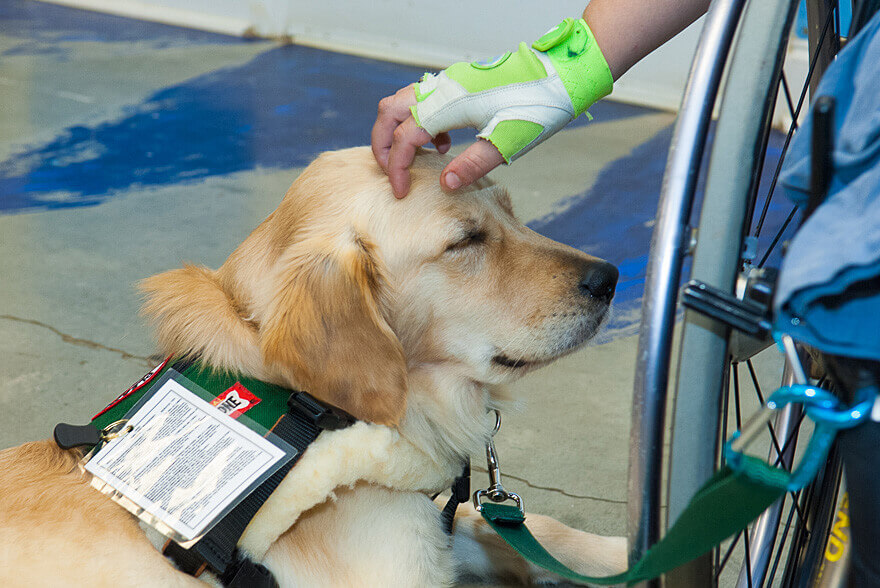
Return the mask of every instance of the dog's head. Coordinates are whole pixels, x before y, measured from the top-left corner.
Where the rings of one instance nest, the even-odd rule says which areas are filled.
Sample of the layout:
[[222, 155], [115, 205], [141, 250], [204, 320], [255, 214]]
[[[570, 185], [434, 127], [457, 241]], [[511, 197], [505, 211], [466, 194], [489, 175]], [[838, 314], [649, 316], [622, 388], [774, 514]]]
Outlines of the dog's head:
[[[180, 334], [181, 326], [173, 326], [163, 295], [170, 272], [147, 280], [145, 288], [151, 295], [146, 311], [158, 318], [160, 340], [170, 352], [199, 352], [215, 365], [275, 375], [367, 421], [396, 424], [406, 409], [407, 373], [423, 364], [443, 365], [476, 382], [499, 383], [516, 378], [579, 347], [596, 333], [611, 303], [618, 274], [612, 265], [534, 233], [515, 218], [506, 191], [486, 180], [450, 195], [439, 190], [438, 176], [448, 159], [435, 153], [420, 152], [412, 168], [412, 191], [406, 199], [394, 200], [387, 179], [365, 148], [323, 154], [296, 181], [277, 210], [234, 252], [214, 277], [228, 303], [223, 324], [214, 324], [202, 335]], [[262, 367], [251, 366], [257, 353]], [[226, 324], [234, 311], [236, 324]], [[212, 338], [211, 345], [197, 339]]]

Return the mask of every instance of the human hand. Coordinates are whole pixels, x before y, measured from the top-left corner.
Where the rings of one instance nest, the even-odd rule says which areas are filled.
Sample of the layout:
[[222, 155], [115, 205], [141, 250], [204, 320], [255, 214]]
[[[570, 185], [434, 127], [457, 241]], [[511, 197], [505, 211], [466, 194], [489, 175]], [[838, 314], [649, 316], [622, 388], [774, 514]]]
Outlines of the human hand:
[[[409, 167], [413, 161], [417, 148], [431, 141], [440, 153], [447, 153], [451, 146], [451, 140], [447, 132], [440, 132], [434, 138], [416, 123], [410, 108], [417, 104], [414, 83], [379, 101], [377, 118], [372, 130], [371, 141], [374, 156], [389, 178], [395, 197], [402, 198], [407, 195], [410, 185]], [[441, 186], [450, 191], [471, 184], [502, 163], [505, 159], [489, 141], [480, 139], [449, 163], [440, 176]]]
[[457, 63], [437, 74], [426, 74], [419, 83], [408, 86], [381, 101], [371, 140], [375, 158], [388, 175], [396, 198], [403, 198], [409, 190], [409, 168], [418, 147], [432, 141], [441, 153], [449, 151], [450, 141], [447, 130], [471, 126], [480, 130], [479, 140], [452, 161], [441, 173], [441, 184], [449, 191], [470, 184], [505, 161], [509, 163], [557, 132], [596, 101], [611, 92], [612, 78], [608, 66], [589, 28], [583, 20], [566, 19], [530, 46], [522, 42], [516, 52], [508, 52], [489, 63]]

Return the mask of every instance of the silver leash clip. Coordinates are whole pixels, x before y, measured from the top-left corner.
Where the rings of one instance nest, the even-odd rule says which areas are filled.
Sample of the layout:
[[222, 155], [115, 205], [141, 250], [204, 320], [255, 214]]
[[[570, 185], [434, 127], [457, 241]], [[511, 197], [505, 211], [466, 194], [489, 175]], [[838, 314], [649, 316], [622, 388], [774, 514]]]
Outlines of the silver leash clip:
[[493, 502], [499, 503], [511, 500], [515, 502], [518, 509], [522, 512], [524, 512], [523, 502], [520, 496], [514, 493], [506, 491], [501, 482], [501, 472], [496, 449], [494, 445], [493, 438], [500, 428], [501, 424], [500, 414], [498, 410], [494, 410], [496, 422], [490, 438], [486, 446], [487, 469], [489, 478], [489, 488], [477, 490], [473, 495], [473, 503], [475, 508], [478, 512], [482, 510], [483, 499], [487, 498]]

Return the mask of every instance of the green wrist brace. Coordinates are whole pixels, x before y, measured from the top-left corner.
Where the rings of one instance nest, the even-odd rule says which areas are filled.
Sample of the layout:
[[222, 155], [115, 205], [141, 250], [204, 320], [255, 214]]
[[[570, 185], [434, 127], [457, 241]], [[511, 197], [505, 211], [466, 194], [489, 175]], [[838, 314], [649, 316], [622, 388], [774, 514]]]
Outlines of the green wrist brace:
[[522, 42], [517, 51], [506, 53], [490, 63], [457, 63], [436, 75], [426, 74], [415, 87], [417, 102], [411, 109], [416, 122], [433, 136], [450, 129], [471, 126], [480, 130], [479, 136], [492, 142], [508, 163], [520, 156], [559, 130], [598, 100], [611, 92], [613, 80], [607, 64], [589, 28], [583, 20], [566, 19], [529, 46]]
[[549, 57], [561, 79], [571, 99], [575, 111], [578, 116], [595, 102], [611, 93], [613, 80], [609, 67], [598, 45], [592, 32], [584, 20], [567, 18], [555, 28], [550, 30], [532, 44], [533, 48], [544, 53]]

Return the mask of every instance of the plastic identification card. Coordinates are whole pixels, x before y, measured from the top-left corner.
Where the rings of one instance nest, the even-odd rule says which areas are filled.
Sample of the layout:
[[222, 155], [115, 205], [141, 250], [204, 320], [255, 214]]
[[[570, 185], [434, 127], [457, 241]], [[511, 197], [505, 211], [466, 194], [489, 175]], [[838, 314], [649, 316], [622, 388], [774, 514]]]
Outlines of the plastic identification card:
[[295, 448], [241, 414], [230, 416], [229, 410], [211, 404], [215, 397], [174, 370], [169, 370], [125, 416], [126, 422], [119, 435], [110, 440], [87, 458], [85, 469], [93, 475], [92, 485], [163, 534], [186, 547], [190, 546], [261, 483], [297, 454]]

